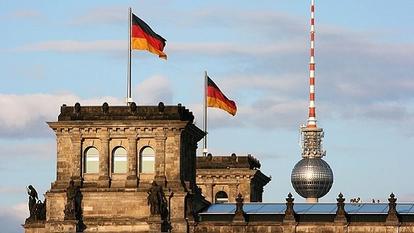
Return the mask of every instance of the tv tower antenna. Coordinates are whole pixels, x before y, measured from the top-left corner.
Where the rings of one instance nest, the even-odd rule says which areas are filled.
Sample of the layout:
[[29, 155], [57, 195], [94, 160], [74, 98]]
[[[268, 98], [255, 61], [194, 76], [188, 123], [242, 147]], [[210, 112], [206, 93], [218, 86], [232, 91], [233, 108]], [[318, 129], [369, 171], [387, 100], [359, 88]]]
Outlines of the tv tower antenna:
[[309, 78], [309, 111], [307, 125], [308, 128], [317, 128], [316, 123], [315, 98], [315, 0], [311, 0], [311, 10], [310, 31], [310, 49]]

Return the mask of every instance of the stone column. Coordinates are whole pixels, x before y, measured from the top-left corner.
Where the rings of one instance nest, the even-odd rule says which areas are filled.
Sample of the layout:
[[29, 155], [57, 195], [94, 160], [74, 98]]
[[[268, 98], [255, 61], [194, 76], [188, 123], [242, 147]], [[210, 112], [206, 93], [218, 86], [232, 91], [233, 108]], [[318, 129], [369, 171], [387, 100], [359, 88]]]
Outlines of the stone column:
[[127, 152], [128, 158], [128, 167], [127, 178], [125, 186], [127, 187], [131, 187], [132, 188], [137, 187], [138, 182], [137, 173], [137, 140], [136, 135], [132, 135], [128, 136], [128, 148]]
[[109, 173], [109, 159], [110, 155], [109, 148], [109, 134], [106, 130], [101, 133], [100, 142], [101, 140], [101, 150], [99, 154], [99, 174], [98, 187], [109, 187], [110, 182]]
[[210, 184], [206, 183], [205, 185], [205, 189], [207, 190], [202, 190], [204, 194], [205, 192], [206, 198], [206, 199], [212, 203], [214, 202], [213, 191], [213, 185], [211, 182]]
[[73, 179], [75, 183], [75, 185], [81, 185], [82, 179], [82, 174], [81, 165], [83, 157], [82, 156], [82, 146], [81, 144], [82, 140], [80, 132], [79, 131], [71, 135], [72, 153], [72, 164], [71, 175], [72, 175], [71, 179]]
[[238, 189], [237, 184], [229, 184], [228, 187], [229, 187], [228, 196], [228, 201], [231, 202], [235, 202], [235, 199], [238, 194]]
[[164, 136], [156, 136], [155, 140], [156, 144], [155, 153], [155, 179], [157, 183], [163, 186], [164, 186], [165, 182], [166, 182], [165, 169], [165, 151], [166, 137]]
[[66, 188], [70, 179], [69, 175], [70, 176], [68, 168], [69, 168], [71, 161], [68, 157], [67, 153], [70, 153], [70, 144], [71, 144], [69, 135], [67, 134], [67, 130], [63, 129], [58, 129], [61, 131], [56, 131], [57, 154], [56, 168], [57, 174], [56, 180], [51, 187], [56, 188]]

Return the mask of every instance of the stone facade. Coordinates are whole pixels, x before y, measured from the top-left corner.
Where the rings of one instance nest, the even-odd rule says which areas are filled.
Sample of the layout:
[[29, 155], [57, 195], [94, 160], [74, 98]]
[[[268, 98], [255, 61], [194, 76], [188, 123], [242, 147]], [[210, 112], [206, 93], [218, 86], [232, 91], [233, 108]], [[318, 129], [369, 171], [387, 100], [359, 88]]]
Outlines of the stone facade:
[[[63, 105], [57, 122], [48, 122], [49, 126], [55, 131], [57, 144], [57, 168], [56, 181], [52, 183], [51, 189], [46, 193], [46, 220], [41, 223], [26, 222], [25, 227], [26, 232], [74, 232], [78, 229], [87, 232], [161, 232], [161, 216], [151, 216], [148, 205], [148, 192], [153, 181], [163, 188], [168, 209], [168, 217], [165, 219], [174, 232], [186, 232], [187, 226], [185, 215], [185, 199], [188, 193], [196, 193], [196, 178], [195, 174], [197, 142], [204, 136], [203, 132], [193, 124], [194, 115], [182, 106], [165, 106], [161, 103], [157, 106], [137, 106], [133, 103], [130, 107], [117, 106], [109, 107], [106, 103], [102, 106], [94, 106], [82, 107], [78, 104], [74, 106], [67, 106]], [[80, 188], [81, 198], [81, 218], [68, 221], [65, 215], [65, 206], [68, 201], [67, 190], [71, 180]], [[143, 173], [139, 170], [141, 161], [140, 153], [144, 147], [151, 147], [155, 152], [155, 160], [154, 171], [150, 173]], [[113, 173], [113, 150], [118, 147], [123, 147], [127, 152], [127, 173]], [[99, 168], [97, 173], [85, 173], [85, 151], [91, 147], [96, 148], [99, 152]]]
[[216, 197], [219, 192], [224, 193], [228, 196], [228, 202], [235, 202], [235, 198], [239, 193], [243, 195], [246, 202], [262, 202], [263, 187], [270, 181], [270, 178], [260, 172], [260, 162], [251, 155], [245, 156], [237, 156], [235, 153], [230, 156], [213, 156], [209, 154], [205, 157], [197, 157], [197, 184], [202, 190], [203, 194], [209, 202], [214, 203], [216, 202]]

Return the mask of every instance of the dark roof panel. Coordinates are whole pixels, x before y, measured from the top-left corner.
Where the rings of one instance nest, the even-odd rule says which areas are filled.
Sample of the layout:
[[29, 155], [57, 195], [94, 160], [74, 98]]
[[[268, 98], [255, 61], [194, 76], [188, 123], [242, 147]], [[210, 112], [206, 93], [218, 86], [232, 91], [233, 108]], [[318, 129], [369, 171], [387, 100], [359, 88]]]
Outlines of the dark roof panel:
[[[345, 203], [345, 211], [349, 214], [359, 215], [374, 214], [387, 214], [388, 210], [388, 203]], [[294, 203], [294, 209], [297, 214], [336, 214], [337, 207], [337, 203]], [[286, 203], [245, 203], [243, 207], [244, 211], [248, 214], [284, 214], [286, 207]], [[233, 214], [236, 208], [235, 203], [226, 203], [222, 204], [213, 204], [204, 212], [200, 215], [209, 214]], [[414, 215], [414, 204], [406, 203], [401, 204], [397, 204], [397, 212], [400, 214], [407, 214]]]

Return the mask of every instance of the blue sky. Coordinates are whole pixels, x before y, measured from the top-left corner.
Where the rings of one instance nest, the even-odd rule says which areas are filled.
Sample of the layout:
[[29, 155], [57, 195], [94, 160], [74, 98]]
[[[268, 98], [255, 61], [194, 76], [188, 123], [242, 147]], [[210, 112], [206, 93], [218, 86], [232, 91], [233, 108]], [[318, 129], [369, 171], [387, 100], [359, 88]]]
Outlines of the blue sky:
[[[289, 191], [294, 192], [290, 182], [291, 168], [301, 159], [298, 141], [298, 126], [305, 122], [307, 117], [309, 42], [309, 1], [233, 1], [155, 1], [0, 1], [0, 26], [2, 33], [0, 40], [0, 130], [0, 175], [3, 179], [0, 185], [0, 223], [7, 222], [8, 232], [20, 232], [19, 225], [27, 215], [25, 186], [32, 184], [43, 194], [55, 178], [56, 149], [54, 135], [44, 122], [57, 120], [60, 105], [65, 103], [71, 105], [78, 101], [83, 105], [100, 105], [105, 101], [112, 105], [124, 104], [127, 60], [127, 10], [128, 6], [158, 33], [167, 39], [166, 52], [170, 58], [166, 62], [144, 51], [133, 51], [133, 98], [139, 104], [156, 104], [160, 101], [169, 104], [181, 103], [195, 112], [197, 124], [201, 127], [203, 74], [205, 69], [228, 97], [237, 102], [239, 111], [235, 117], [217, 109], [209, 109], [209, 150], [215, 155], [228, 155], [234, 152], [240, 155], [252, 154], [262, 162], [262, 171], [273, 179], [265, 188], [264, 200], [268, 202], [282, 202]], [[321, 202], [332, 202], [340, 191], [348, 198], [360, 197], [367, 202], [373, 198], [385, 201], [390, 193], [395, 192], [400, 201], [414, 201], [414, 191], [409, 185], [414, 177], [411, 171], [414, 160], [412, 156], [414, 121], [414, 34], [413, 21], [414, 0], [401, 0], [396, 3], [383, 0], [317, 1], [316, 74], [316, 98], [318, 123], [325, 131], [324, 147], [327, 151], [326, 159], [334, 171], [335, 181], [331, 191]], [[294, 195], [298, 201], [304, 201], [298, 195]]]

